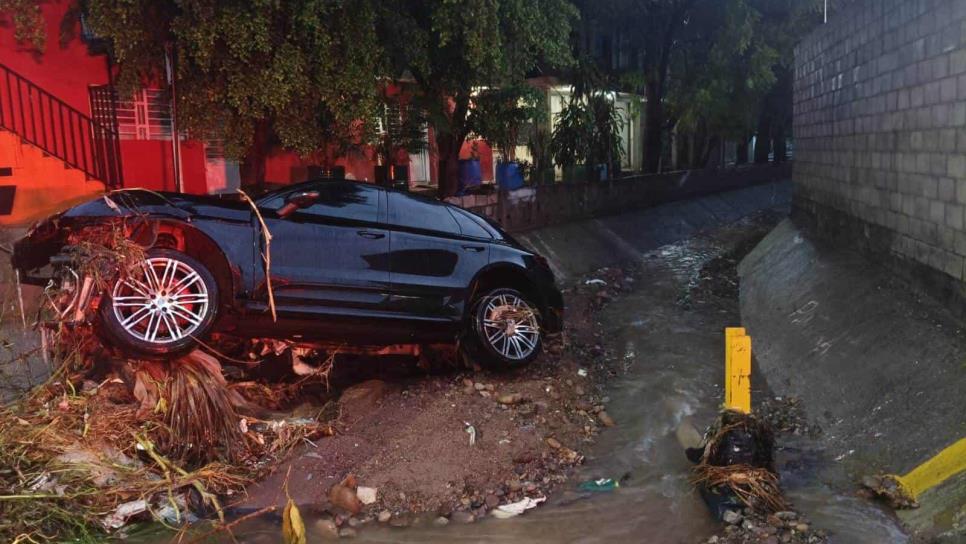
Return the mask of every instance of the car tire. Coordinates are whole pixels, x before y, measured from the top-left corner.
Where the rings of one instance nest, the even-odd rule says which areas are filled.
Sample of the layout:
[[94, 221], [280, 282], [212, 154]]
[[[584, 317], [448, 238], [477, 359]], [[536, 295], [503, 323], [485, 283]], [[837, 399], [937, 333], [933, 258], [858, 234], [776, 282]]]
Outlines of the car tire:
[[210, 271], [200, 262], [187, 254], [168, 249], [152, 249], [147, 252], [141, 267], [130, 273], [117, 278], [104, 292], [99, 310], [101, 330], [110, 343], [128, 355], [167, 358], [179, 356], [195, 348], [197, 340], [206, 336], [212, 329], [218, 310], [219, 293], [217, 283]]
[[[512, 288], [497, 288], [486, 292], [476, 298], [472, 306], [466, 342], [470, 358], [493, 369], [506, 370], [525, 366], [538, 357], [542, 349], [542, 337], [541, 319], [537, 306], [524, 294]], [[506, 313], [514, 313], [513, 317], [508, 317]]]

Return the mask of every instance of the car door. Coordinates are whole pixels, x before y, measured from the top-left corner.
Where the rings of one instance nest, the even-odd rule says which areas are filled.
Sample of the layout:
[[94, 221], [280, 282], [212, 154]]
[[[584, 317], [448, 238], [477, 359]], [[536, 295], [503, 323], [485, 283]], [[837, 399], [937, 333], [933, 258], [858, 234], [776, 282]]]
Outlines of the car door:
[[[461, 319], [464, 300], [469, 285], [478, 270], [486, 266], [489, 258], [489, 243], [484, 238], [465, 235], [458, 221], [448, 207], [438, 202], [391, 190], [388, 194], [388, 221], [391, 232], [390, 251], [390, 278], [393, 292], [390, 302], [391, 311], [417, 318], [432, 318], [454, 321]], [[487, 231], [478, 228], [485, 236]]]
[[373, 186], [333, 180], [298, 185], [293, 191], [318, 191], [319, 197], [314, 203], [298, 210], [283, 218], [276, 213], [284, 206], [287, 192], [264, 203], [261, 207], [271, 235], [271, 266], [273, 290], [279, 313], [326, 313], [338, 315], [362, 314], [385, 310], [389, 298], [389, 233], [380, 222], [385, 210], [385, 192]]

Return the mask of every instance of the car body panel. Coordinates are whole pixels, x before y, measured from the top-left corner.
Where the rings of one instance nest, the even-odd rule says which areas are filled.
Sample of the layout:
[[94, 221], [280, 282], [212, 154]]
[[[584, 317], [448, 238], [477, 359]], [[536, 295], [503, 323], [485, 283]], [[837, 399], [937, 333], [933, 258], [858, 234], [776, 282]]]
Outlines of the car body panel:
[[[383, 216], [384, 194], [374, 187], [351, 183], [321, 183], [302, 185], [296, 190], [322, 191], [318, 204], [299, 210], [284, 218], [278, 216], [276, 207], [269, 202], [259, 204], [272, 238], [272, 285], [277, 307], [283, 313], [324, 315], [328, 309], [333, 316], [340, 316], [345, 309], [373, 312], [385, 311], [390, 294], [389, 253], [389, 232], [379, 220]], [[258, 290], [252, 299], [254, 303], [267, 303], [267, 288]]]
[[415, 315], [459, 321], [463, 315], [466, 302], [468, 279], [489, 263], [489, 244], [463, 235], [459, 225], [444, 205], [399, 192], [388, 192], [388, 221], [391, 232], [390, 277], [393, 287], [391, 310], [404, 315]]

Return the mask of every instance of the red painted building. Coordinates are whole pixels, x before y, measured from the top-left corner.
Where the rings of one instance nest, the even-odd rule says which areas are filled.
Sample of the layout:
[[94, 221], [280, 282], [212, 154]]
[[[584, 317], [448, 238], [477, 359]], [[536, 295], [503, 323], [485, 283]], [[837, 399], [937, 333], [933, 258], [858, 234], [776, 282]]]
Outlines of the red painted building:
[[[0, 14], [0, 224], [22, 223], [111, 187], [138, 187], [170, 191], [179, 190], [176, 180], [180, 172], [180, 190], [191, 193], [233, 192], [239, 185], [238, 163], [223, 158], [218, 142], [172, 138], [170, 103], [166, 89], [144, 89], [132, 97], [118, 96], [111, 86], [112, 68], [107, 56], [88, 40], [80, 20], [69, 22], [66, 33], [63, 24], [75, 0], [53, 0], [42, 4], [48, 39], [44, 53], [16, 41], [11, 21]], [[278, 148], [269, 155], [266, 167], [266, 183], [281, 184], [303, 181], [321, 170], [312, 160]], [[402, 158], [406, 170], [397, 175], [413, 184], [435, 184], [436, 161], [431, 150]], [[351, 179], [372, 181], [376, 178], [374, 154], [370, 152], [358, 157], [338, 159], [337, 163]], [[493, 179], [492, 151], [481, 141], [477, 147], [485, 180]], [[472, 153], [468, 143], [461, 154], [467, 159]], [[175, 160], [175, 145], [181, 160]]]

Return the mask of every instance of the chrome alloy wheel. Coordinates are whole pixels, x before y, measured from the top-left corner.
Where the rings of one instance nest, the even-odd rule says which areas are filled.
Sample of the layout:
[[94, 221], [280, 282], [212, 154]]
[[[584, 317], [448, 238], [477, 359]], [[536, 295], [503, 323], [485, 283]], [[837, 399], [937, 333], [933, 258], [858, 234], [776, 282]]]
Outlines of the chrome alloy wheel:
[[540, 331], [535, 310], [523, 299], [511, 294], [500, 294], [489, 298], [484, 313], [483, 330], [487, 341], [493, 349], [508, 359], [515, 360], [527, 359], [539, 346]]
[[198, 272], [182, 261], [165, 257], [146, 258], [139, 270], [134, 271], [122, 279], [115, 285], [112, 296], [112, 306], [117, 321], [126, 332], [137, 339], [156, 344], [167, 344], [181, 340], [195, 332], [202, 323], [207, 314], [210, 301], [207, 287]]

